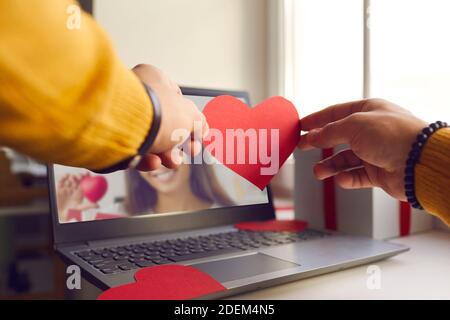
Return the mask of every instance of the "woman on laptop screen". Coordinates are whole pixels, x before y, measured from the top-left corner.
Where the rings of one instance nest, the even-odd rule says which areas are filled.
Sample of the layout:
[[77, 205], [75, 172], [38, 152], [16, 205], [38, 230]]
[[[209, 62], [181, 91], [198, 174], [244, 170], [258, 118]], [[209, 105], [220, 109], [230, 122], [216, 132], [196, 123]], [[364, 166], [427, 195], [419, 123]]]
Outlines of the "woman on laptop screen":
[[223, 188], [218, 182], [216, 175], [210, 166], [202, 164], [194, 164], [192, 165], [184, 164], [175, 169], [161, 168], [151, 172], [141, 172], [134, 170], [127, 171], [127, 180], [128, 196], [126, 204], [129, 214], [176, 212], [189, 211], [194, 211], [216, 207], [233, 206], [233, 202], [225, 192]]
[[56, 178], [56, 190], [59, 218], [61, 223], [68, 222], [87, 221], [134, 216], [156, 213], [183, 212], [195, 211], [219, 207], [235, 206], [234, 202], [220, 183], [213, 166], [205, 164], [183, 164], [174, 169], [161, 168], [151, 172], [142, 172], [135, 170], [131, 170], [104, 175], [97, 175], [83, 169], [58, 166], [57, 171], [64, 169]]

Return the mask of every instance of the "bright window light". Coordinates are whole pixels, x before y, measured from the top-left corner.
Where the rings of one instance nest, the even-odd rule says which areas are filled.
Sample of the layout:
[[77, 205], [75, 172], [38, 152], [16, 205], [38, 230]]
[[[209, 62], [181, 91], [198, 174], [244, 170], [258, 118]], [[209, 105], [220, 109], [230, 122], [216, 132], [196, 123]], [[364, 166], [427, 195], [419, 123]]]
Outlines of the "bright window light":
[[381, 97], [392, 101], [408, 109], [428, 122], [439, 120], [445, 120], [450, 121], [450, 79], [450, 0], [372, 0], [370, 6], [370, 18], [369, 22], [371, 42], [370, 58], [371, 64], [371, 96]]
[[332, 0], [291, 0], [290, 5], [293, 12], [292, 21], [293, 61], [292, 66], [294, 70], [291, 81], [287, 86], [293, 86], [293, 98], [299, 110], [301, 117], [332, 104], [362, 98], [363, 78], [363, 0], [353, 0], [340, 1]]
[[[370, 2], [370, 48], [368, 61], [370, 70], [369, 91], [371, 97], [380, 97], [394, 102], [411, 111], [428, 122], [439, 120], [450, 121], [450, 31], [450, 0], [374, 0]], [[288, 38], [292, 43], [288, 48], [291, 59], [286, 62], [286, 94], [295, 101], [302, 116], [318, 110], [331, 104], [362, 98], [363, 82], [363, 0], [336, 1], [332, 0], [285, 0], [288, 5], [286, 14], [290, 23], [285, 29], [292, 34]]]

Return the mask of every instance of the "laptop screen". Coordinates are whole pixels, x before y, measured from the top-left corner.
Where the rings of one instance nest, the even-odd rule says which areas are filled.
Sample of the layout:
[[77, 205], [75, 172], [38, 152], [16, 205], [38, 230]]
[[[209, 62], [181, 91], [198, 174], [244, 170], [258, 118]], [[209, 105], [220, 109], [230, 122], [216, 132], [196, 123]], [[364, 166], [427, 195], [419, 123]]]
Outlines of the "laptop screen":
[[[249, 182], [226, 167], [213, 161], [202, 161], [202, 164], [183, 164], [175, 169], [161, 168], [151, 172], [140, 172], [136, 170], [128, 170], [102, 175], [83, 169], [58, 165], [54, 166], [54, 177], [56, 205], [59, 223], [73, 223], [108, 219], [150, 217], [155, 215], [180, 214], [205, 210], [211, 210], [212, 215], [213, 208], [220, 208], [269, 203], [267, 188], [262, 191]], [[209, 100], [214, 97], [204, 96], [185, 95], [191, 99], [201, 111]], [[204, 152], [203, 157], [209, 156]]]

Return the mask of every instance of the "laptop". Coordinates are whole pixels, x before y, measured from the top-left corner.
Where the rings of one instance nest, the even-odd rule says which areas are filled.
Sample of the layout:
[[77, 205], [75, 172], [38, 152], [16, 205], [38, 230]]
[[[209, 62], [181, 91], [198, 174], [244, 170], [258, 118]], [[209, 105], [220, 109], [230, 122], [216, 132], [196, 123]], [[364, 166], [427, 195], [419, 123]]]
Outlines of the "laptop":
[[[297, 233], [277, 232], [240, 231], [233, 226], [242, 221], [262, 221], [276, 218], [269, 186], [262, 191], [221, 164], [184, 164], [173, 170], [163, 168], [147, 173], [130, 170], [101, 175], [83, 169], [51, 164], [48, 168], [49, 185], [55, 249], [67, 264], [80, 266], [83, 277], [101, 289], [105, 289], [133, 282], [135, 272], [141, 268], [158, 265], [171, 264], [190, 265], [210, 275], [224, 285], [228, 290], [207, 297], [218, 298], [356, 266], [387, 258], [409, 249], [404, 246], [364, 237], [347, 235], [321, 230], [307, 229]], [[233, 95], [250, 105], [247, 93], [189, 88], [182, 88], [183, 94], [190, 99], [202, 110], [208, 101], [218, 95]]]

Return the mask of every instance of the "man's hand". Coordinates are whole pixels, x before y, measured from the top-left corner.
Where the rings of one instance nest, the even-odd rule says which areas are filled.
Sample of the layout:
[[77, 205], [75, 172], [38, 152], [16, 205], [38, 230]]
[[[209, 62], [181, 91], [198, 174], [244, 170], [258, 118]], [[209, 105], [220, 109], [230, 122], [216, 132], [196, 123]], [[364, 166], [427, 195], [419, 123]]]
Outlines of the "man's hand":
[[404, 109], [387, 101], [379, 99], [371, 99], [335, 105], [301, 119], [302, 129], [309, 132], [301, 137], [299, 144], [299, 149], [306, 150], [312, 148], [327, 148], [334, 147], [340, 144], [348, 144], [350, 148], [339, 152], [332, 156], [317, 163], [314, 168], [314, 173], [318, 179], [324, 179], [331, 176], [335, 176], [337, 184], [344, 188], [364, 188], [377, 186], [382, 188], [392, 196], [400, 200], [405, 200], [404, 189], [404, 175], [405, 163], [412, 144], [418, 134], [427, 124]]
[[[137, 169], [144, 171], [154, 170], [160, 167], [162, 164], [168, 168], [173, 168], [177, 166], [181, 159], [173, 159], [172, 156], [178, 154], [171, 151], [181, 141], [174, 141], [170, 138], [175, 129], [184, 129], [191, 133], [191, 139], [187, 144], [188, 151], [194, 154], [198, 152], [200, 147], [199, 142], [193, 140], [194, 135], [202, 137], [207, 133], [208, 127], [204, 115], [200, 112], [192, 101], [184, 97], [179, 87], [160, 70], [153, 66], [141, 64], [135, 67], [133, 71], [140, 79], [154, 90], [160, 101], [162, 116], [159, 132], [149, 152], [143, 159]], [[201, 123], [198, 127], [201, 132], [195, 132], [194, 122]]]

